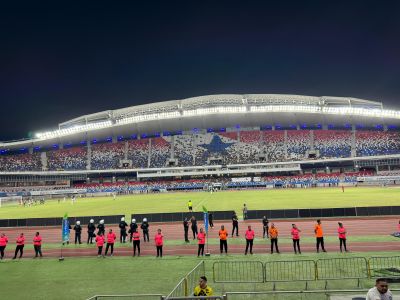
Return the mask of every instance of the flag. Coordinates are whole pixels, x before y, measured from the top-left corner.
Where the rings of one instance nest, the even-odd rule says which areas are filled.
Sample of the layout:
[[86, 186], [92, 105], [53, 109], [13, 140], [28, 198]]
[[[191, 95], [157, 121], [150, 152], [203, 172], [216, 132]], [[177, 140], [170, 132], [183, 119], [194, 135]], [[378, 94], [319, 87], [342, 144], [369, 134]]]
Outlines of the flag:
[[204, 207], [206, 206], [202, 206], [203, 210], [203, 217], [205, 230], [207, 235], [208, 235], [208, 227], [209, 223], [208, 218], [208, 210]]
[[66, 212], [63, 218], [62, 225], [62, 243], [69, 243], [70, 227], [67, 213]]

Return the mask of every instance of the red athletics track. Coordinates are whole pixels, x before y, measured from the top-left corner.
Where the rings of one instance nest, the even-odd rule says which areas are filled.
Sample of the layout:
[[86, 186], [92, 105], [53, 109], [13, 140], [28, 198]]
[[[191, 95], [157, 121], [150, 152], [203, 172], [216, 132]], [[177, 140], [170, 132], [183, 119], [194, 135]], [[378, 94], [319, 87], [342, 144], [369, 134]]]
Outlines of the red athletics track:
[[[367, 218], [322, 219], [322, 224], [324, 231], [324, 236], [332, 236], [337, 237], [337, 221], [342, 221], [348, 233], [348, 248], [354, 252], [381, 251], [395, 251], [400, 250], [400, 241], [386, 242], [351, 242], [351, 236], [381, 235], [386, 236], [396, 231], [399, 219], [394, 217], [369, 217]], [[36, 231], [40, 231], [43, 241], [42, 251], [45, 257], [59, 257], [60, 249], [46, 249], [46, 243], [58, 243], [61, 238], [61, 227], [42, 227], [28, 228], [22, 227], [20, 228], [8, 228], [0, 229], [10, 238], [6, 250], [6, 257], [10, 258], [15, 248], [15, 239], [20, 232], [24, 232], [27, 243], [24, 250], [24, 257], [33, 257], [32, 239]], [[141, 241], [141, 255], [155, 255], [155, 250], [153, 238], [157, 228], [162, 228], [165, 240], [183, 240], [183, 225], [179, 223], [150, 223], [150, 243]], [[290, 237], [291, 224], [295, 222], [302, 231], [300, 237], [314, 237], [313, 231], [315, 220], [305, 219], [291, 220], [274, 220], [275, 226], [279, 229], [279, 237]], [[228, 242], [228, 253], [243, 253], [245, 246], [244, 233], [248, 225], [252, 225], [257, 237], [262, 237], [262, 227], [261, 220], [239, 221], [239, 236], [232, 239], [240, 239], [244, 243], [233, 245]], [[163, 251], [165, 255], [197, 255], [197, 241], [192, 241], [191, 230], [189, 231], [190, 244], [174, 245], [165, 245]], [[91, 248], [64, 247], [63, 256], [67, 257], [74, 256], [97, 256], [96, 245]], [[226, 221], [215, 221], [213, 229], [209, 229], [209, 238], [218, 240], [218, 230], [223, 224], [230, 234], [232, 227], [231, 221]], [[269, 253], [269, 240], [255, 241], [253, 253], [258, 254]], [[114, 256], [132, 256], [132, 247], [119, 247], [117, 243], [114, 252]], [[279, 244], [280, 253], [293, 253], [292, 244], [287, 242]], [[302, 252], [315, 252], [315, 243], [301, 243]], [[325, 247], [328, 252], [338, 252], [338, 243], [326, 242]], [[219, 245], [210, 245], [209, 249], [212, 254], [219, 254]], [[119, 230], [116, 225], [106, 226], [106, 233], [111, 227], [116, 233], [118, 242], [119, 236]], [[86, 224], [83, 224], [82, 242], [86, 243]], [[74, 231], [71, 229], [71, 241], [74, 237]], [[199, 228], [203, 225], [201, 221], [197, 223]]]

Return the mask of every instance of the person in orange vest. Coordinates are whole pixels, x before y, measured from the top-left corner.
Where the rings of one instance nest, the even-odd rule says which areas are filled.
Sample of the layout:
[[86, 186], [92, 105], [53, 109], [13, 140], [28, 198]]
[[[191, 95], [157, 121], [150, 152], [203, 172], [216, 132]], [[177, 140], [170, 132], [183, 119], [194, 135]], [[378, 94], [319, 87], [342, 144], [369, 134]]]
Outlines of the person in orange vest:
[[133, 256], [136, 256], [136, 248], [138, 251], [138, 256], [140, 256], [140, 234], [137, 229], [138, 228], [135, 228], [132, 234], [133, 244]]
[[224, 248], [226, 255], [227, 253], [227, 241], [228, 233], [226, 229], [225, 230], [224, 225], [221, 225], [221, 230], [220, 228], [218, 235], [219, 233], [220, 243], [220, 253], [222, 254]]
[[104, 257], [104, 254], [103, 256], [102, 251], [104, 244], [104, 237], [101, 231], [96, 237], [95, 240], [96, 244], [98, 248], [98, 257]]
[[338, 228], [338, 235], [340, 243], [340, 252], [342, 252], [342, 244], [344, 247], [345, 252], [348, 252], [346, 245], [346, 236], [347, 232], [342, 223], [340, 222], [338, 222], [339, 227]]
[[273, 250], [275, 244], [275, 249], [277, 253], [280, 253], [278, 247], [278, 231], [274, 224], [275, 223], [272, 223], [269, 229], [269, 235], [271, 243], [271, 253], [272, 255], [274, 251]]
[[40, 232], [36, 232], [35, 237], [34, 235], [33, 241], [35, 253], [35, 258], [37, 258], [39, 254], [41, 258], [42, 256], [41, 246], [42, 242], [42, 238], [39, 233]]
[[252, 250], [253, 246], [253, 243], [255, 235], [254, 229], [253, 231], [251, 227], [249, 224], [248, 228], [245, 233], [246, 243], [245, 255], [247, 255], [249, 246], [250, 248], [250, 254], [253, 254]]
[[18, 252], [20, 252], [19, 258], [22, 258], [24, 245], [25, 243], [25, 237], [23, 233], [22, 233], [17, 237], [16, 242], [17, 247], [16, 245], [15, 253], [13, 259], [16, 259]]
[[5, 254], [4, 253], [5, 248], [6, 248], [8, 242], [8, 238], [3, 232], [0, 236], [0, 257], [1, 261], [3, 259]]
[[316, 238], [316, 243], [317, 253], [319, 253], [319, 249], [320, 245], [323, 252], [327, 252], [326, 251], [324, 247], [324, 243], [323, 232], [321, 224], [321, 220], [319, 218], [318, 220], [314, 230]]
[[162, 258], [163, 241], [163, 237], [164, 237], [162, 234], [161, 229], [158, 229], [154, 239], [157, 251], [157, 257], [161, 257]]
[[204, 248], [206, 239], [206, 235], [203, 229], [204, 228], [200, 228], [200, 231], [197, 236], [198, 242], [198, 258], [200, 255], [204, 256]]
[[107, 243], [105, 251], [105, 255], [107, 255], [109, 247], [110, 249], [111, 247], [110, 256], [113, 256], [114, 245], [116, 238], [116, 236], [114, 232], [110, 229], [108, 234], [107, 235]]

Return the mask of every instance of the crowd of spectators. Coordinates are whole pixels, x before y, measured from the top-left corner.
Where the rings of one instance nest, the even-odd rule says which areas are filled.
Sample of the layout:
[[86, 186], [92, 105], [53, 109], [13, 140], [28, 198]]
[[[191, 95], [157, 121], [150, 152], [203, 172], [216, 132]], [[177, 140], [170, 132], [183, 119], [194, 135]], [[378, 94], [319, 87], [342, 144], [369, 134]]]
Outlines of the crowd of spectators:
[[176, 135], [178, 136], [174, 136], [174, 158], [177, 159], [178, 165], [179, 166], [181, 167], [190, 166], [194, 165], [193, 146], [193, 135]]
[[147, 168], [148, 166], [149, 152], [149, 139], [142, 139], [138, 140], [133, 140], [128, 142], [128, 145], [127, 158], [132, 161], [132, 167], [135, 168]]
[[26, 154], [6, 154], [0, 155], [0, 171], [39, 171], [43, 169], [54, 170], [85, 170], [90, 159], [90, 168], [94, 170], [109, 169], [117, 169], [121, 167], [121, 162], [125, 157], [132, 162], [132, 168], [157, 168], [166, 167], [169, 159], [175, 161], [177, 166], [188, 166], [214, 164], [235, 164], [285, 161], [307, 159], [306, 154], [312, 150], [317, 150], [320, 155], [315, 158], [333, 158], [350, 157], [354, 153], [358, 156], [369, 156], [393, 154], [400, 153], [400, 136], [399, 132], [367, 131], [323, 130], [267, 130], [263, 131], [255, 130], [251, 131], [212, 133], [199, 133], [164, 137], [148, 138], [124, 142], [97, 144], [91, 146], [91, 152], [89, 156], [87, 147], [75, 147], [64, 149], [51, 150], [46, 152], [42, 161], [40, 153]]
[[153, 138], [151, 141], [151, 148], [150, 167], [153, 168], [157, 168], [164, 167], [167, 165], [167, 161], [171, 156], [171, 138], [169, 137], [156, 137], [158, 138]]
[[92, 145], [91, 150], [91, 169], [97, 170], [106, 169], [115, 169], [119, 168], [120, 164], [120, 160], [124, 159], [125, 143], [121, 142], [116, 143], [110, 143], [98, 144]]
[[10, 172], [17, 171], [42, 171], [40, 153], [36, 153], [30, 154], [26, 153], [24, 154], [4, 155], [0, 156], [0, 171], [6, 171]]
[[316, 150], [319, 150], [320, 157], [325, 158], [331, 158], [350, 157], [351, 153], [351, 144], [352, 134], [350, 131], [328, 130], [314, 130], [314, 146]]
[[87, 165], [87, 147], [73, 147], [73, 148], [48, 151], [47, 153], [47, 166], [49, 170], [85, 170]]
[[306, 130], [288, 130], [287, 133], [287, 154], [290, 159], [303, 159], [310, 148], [310, 131]]
[[356, 137], [356, 152], [357, 156], [369, 156], [382, 155], [395, 154], [400, 153], [400, 137], [398, 132], [369, 131], [357, 131], [355, 135]]

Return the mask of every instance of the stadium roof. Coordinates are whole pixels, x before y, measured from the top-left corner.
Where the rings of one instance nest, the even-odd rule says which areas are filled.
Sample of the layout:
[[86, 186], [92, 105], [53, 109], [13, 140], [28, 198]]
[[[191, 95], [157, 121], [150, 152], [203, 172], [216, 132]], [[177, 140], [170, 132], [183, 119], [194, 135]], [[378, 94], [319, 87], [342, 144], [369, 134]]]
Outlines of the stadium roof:
[[290, 95], [274, 94], [222, 94], [220, 95], [212, 95], [140, 105], [114, 110], [110, 110], [82, 116], [59, 124], [57, 129], [42, 133], [38, 133], [35, 138], [23, 141], [0, 143], [0, 147], [15, 147], [33, 145], [41, 143], [74, 143], [84, 140], [114, 136], [126, 136], [158, 133], [168, 131], [188, 131], [194, 128], [202, 129], [228, 127], [256, 128], [265, 124], [280, 124], [284, 125], [295, 124], [367, 124], [391, 124], [400, 125], [400, 111], [386, 110], [380, 102], [347, 97]]

